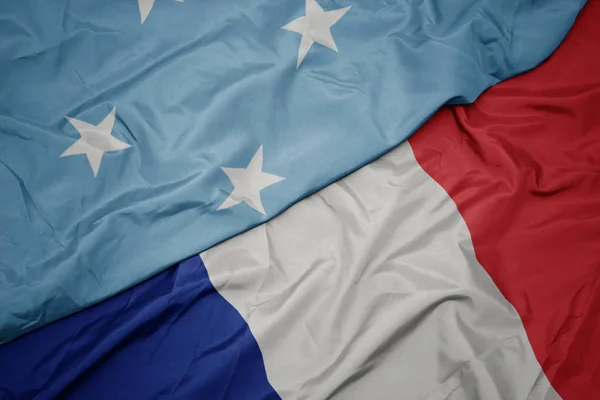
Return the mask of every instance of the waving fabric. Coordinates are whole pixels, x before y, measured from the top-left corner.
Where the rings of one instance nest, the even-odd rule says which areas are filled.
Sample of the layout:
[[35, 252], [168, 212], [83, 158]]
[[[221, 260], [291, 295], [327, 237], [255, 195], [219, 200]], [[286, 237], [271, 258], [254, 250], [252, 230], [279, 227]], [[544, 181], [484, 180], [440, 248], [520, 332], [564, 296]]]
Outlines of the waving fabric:
[[208, 250], [107, 301], [0, 346], [0, 398], [128, 399], [133, 398], [213, 399], [290, 399], [525, 400], [576, 400], [600, 398], [599, 304], [600, 204], [600, 58], [595, 51], [600, 33], [600, 1], [592, 1], [584, 9], [562, 46], [538, 69], [493, 87], [472, 105], [444, 107], [415, 135], [383, 157], [290, 208], [279, 217]]
[[0, 343], [125, 290], [179, 261], [271, 218], [302, 198], [371, 161], [403, 141], [443, 104], [470, 102], [491, 85], [536, 66], [558, 46], [584, 4], [585, 0], [504, 0], [412, 1], [400, 0], [172, 1], [162, 0], [4, 1], [0, 13], [0, 180], [1, 186], [0, 235]]

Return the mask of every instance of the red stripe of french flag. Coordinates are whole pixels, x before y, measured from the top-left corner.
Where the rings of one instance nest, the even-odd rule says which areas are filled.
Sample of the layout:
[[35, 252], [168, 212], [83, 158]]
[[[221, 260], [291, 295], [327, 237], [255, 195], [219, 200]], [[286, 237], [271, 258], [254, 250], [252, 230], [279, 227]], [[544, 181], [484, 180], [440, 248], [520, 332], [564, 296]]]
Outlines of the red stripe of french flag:
[[416, 158], [427, 173], [441, 185], [453, 199], [469, 227], [478, 259], [502, 292], [520, 314], [536, 356], [552, 384], [564, 400], [600, 399], [600, 53], [597, 48], [600, 35], [600, 1], [590, 1], [579, 17], [567, 38], [550, 59], [533, 71], [498, 85], [482, 95], [475, 104], [442, 109], [410, 141]]

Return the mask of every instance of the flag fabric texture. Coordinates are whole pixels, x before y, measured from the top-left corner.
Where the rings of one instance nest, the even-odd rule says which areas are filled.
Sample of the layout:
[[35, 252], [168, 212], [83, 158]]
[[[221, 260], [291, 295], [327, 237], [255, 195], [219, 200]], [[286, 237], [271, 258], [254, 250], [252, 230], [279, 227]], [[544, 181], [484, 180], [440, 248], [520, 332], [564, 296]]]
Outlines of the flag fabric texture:
[[600, 113], [600, 56], [595, 52], [600, 31], [600, 1], [590, 1], [560, 48], [537, 69], [492, 87], [472, 105], [445, 106], [408, 141], [354, 173], [303, 200], [273, 220], [211, 248], [102, 303], [0, 346], [0, 394], [7, 398], [125, 399], [136, 398], [268, 399], [547, 400], [600, 399], [600, 346], [596, 340], [600, 327]]
[[586, 1], [582, 0], [479, 0], [433, 1], [380, 0], [192, 1], [143, 0], [69, 1], [3, 1], [0, 10], [0, 197], [0, 343], [107, 298], [146, 279], [173, 264], [270, 219], [295, 202], [373, 160], [407, 138], [445, 103], [470, 103], [486, 88], [538, 65], [559, 45]]

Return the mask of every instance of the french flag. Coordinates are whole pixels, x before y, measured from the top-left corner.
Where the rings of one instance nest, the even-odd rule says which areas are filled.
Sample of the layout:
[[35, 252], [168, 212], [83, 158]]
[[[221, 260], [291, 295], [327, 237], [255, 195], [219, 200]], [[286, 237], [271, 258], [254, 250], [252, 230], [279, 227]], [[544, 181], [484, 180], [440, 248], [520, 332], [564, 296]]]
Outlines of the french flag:
[[593, 0], [583, 10], [565, 40], [548, 60], [532, 71], [492, 87], [473, 104], [443, 107], [410, 139], [376, 161], [294, 205], [278, 217], [187, 260], [110, 299], [0, 346], [0, 399], [241, 399], [572, 400], [600, 400], [600, 115], [600, 1]]

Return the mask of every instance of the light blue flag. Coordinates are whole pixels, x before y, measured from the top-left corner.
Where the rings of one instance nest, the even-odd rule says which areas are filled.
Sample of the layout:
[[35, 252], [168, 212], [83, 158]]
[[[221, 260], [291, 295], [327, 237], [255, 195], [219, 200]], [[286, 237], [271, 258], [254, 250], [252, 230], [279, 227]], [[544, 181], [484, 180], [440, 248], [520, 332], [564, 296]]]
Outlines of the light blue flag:
[[586, 1], [582, 0], [284, 0], [280, 1], [200, 0], [78, 0], [0, 0], [0, 319], [0, 343], [127, 289], [178, 261], [272, 218], [300, 199], [369, 162], [407, 138], [443, 104], [471, 102], [487, 87], [537, 65], [558, 46]]

